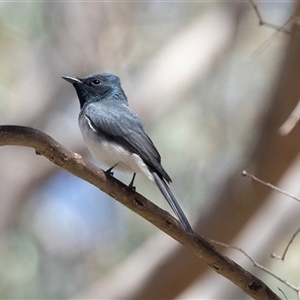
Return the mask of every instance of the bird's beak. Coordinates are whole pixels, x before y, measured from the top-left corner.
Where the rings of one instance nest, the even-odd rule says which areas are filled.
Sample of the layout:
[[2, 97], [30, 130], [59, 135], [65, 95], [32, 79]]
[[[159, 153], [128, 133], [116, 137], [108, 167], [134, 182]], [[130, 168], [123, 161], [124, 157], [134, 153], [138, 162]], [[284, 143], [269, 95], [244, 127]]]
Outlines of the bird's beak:
[[80, 79], [72, 77], [67, 76], [63, 76], [61, 77], [70, 83], [73, 84], [78, 83], [82, 83], [82, 81]]

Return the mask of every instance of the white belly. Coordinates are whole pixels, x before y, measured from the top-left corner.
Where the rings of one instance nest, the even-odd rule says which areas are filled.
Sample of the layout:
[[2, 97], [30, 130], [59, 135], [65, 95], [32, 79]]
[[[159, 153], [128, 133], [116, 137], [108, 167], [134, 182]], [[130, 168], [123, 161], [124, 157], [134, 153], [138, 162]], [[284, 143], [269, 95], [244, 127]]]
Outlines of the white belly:
[[111, 167], [115, 166], [115, 168], [124, 172], [141, 173], [153, 181], [153, 177], [148, 168], [141, 158], [136, 154], [130, 152], [123, 148], [122, 146], [115, 143], [109, 142], [103, 137], [99, 137], [87, 118], [84, 117], [79, 119], [79, 125], [84, 141], [92, 155], [96, 159], [110, 168]]

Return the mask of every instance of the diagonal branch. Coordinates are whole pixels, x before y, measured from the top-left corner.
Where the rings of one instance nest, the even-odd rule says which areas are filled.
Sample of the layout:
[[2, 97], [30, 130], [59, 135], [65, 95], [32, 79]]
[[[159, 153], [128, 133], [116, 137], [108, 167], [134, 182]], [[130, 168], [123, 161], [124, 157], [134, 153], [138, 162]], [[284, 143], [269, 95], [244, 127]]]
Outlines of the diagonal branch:
[[157, 206], [116, 179], [106, 174], [102, 171], [76, 153], [69, 151], [56, 141], [46, 134], [38, 130], [32, 128], [19, 126], [0, 126], [0, 146], [11, 145], [27, 146], [35, 149], [36, 153], [45, 157], [55, 164], [84, 180], [88, 181], [160, 229], [180, 243], [208, 265], [215, 271], [231, 281], [243, 290], [247, 294], [256, 299], [281, 299], [261, 281], [250, 273], [228, 258], [219, 253], [211, 244], [202, 237], [195, 233], [190, 235], [184, 231], [179, 224], [180, 223], [168, 213]]

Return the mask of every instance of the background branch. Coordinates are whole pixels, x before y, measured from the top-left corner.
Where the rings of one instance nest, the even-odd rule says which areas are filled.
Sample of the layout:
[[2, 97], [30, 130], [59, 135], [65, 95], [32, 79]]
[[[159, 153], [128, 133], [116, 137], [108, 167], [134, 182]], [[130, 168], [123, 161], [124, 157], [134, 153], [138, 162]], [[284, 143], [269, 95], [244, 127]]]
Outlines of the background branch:
[[283, 279], [270, 270], [264, 266], [255, 261], [248, 253], [241, 248], [236, 246], [228, 245], [218, 241], [210, 240], [211, 243], [223, 246], [224, 247], [234, 249], [239, 251], [245, 255], [253, 264], [256, 267], [261, 270], [280, 281], [286, 285], [290, 288], [297, 292], [299, 291], [299, 288], [298, 288], [287, 281], [288, 280]]
[[287, 26], [292, 20], [294, 16], [294, 15], [292, 16], [282, 25], [281, 26], [270, 23], [265, 21], [262, 16], [257, 6], [253, 0], [249, 0], [258, 18], [260, 27], [261, 26], [265, 26], [275, 30], [278, 32], [280, 32], [291, 35], [292, 34], [291, 31], [286, 29], [285, 26]]
[[34, 148], [37, 154], [44, 156], [52, 162], [75, 175], [91, 183], [139, 215], [147, 220], [183, 245], [199, 258], [205, 262], [215, 271], [231, 281], [242, 289], [248, 295], [256, 299], [281, 299], [273, 292], [261, 281], [250, 273], [228, 258], [219, 253], [212, 245], [203, 238], [195, 233], [191, 235], [187, 233], [179, 226], [177, 221], [166, 212], [116, 179], [105, 174], [102, 170], [97, 168], [79, 155], [68, 150], [45, 133], [32, 128], [19, 126], [0, 126], [0, 146], [9, 145], [14, 145], [25, 146]]

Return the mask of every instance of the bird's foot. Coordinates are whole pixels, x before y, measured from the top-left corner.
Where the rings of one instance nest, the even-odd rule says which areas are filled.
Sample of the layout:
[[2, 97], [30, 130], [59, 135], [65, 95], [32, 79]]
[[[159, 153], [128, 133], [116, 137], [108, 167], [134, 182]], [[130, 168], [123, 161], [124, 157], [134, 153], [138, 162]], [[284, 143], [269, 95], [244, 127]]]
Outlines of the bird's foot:
[[112, 176], [114, 175], [114, 172], [111, 171], [117, 166], [115, 165], [105, 171], [105, 174]]
[[136, 174], [135, 172], [133, 175], [133, 177], [131, 181], [128, 186], [128, 187], [134, 191], [136, 191], [136, 187], [133, 185], [134, 183], [135, 178]]

